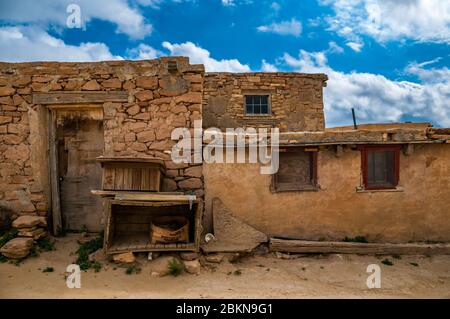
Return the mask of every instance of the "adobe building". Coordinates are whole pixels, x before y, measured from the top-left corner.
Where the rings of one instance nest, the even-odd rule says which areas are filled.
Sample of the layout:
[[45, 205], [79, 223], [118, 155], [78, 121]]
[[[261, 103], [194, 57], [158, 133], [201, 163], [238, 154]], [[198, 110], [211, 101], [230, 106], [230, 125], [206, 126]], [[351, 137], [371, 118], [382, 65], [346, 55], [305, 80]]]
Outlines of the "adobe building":
[[[3, 219], [26, 215], [46, 216], [54, 234], [63, 229], [100, 231], [110, 224], [105, 209], [105, 197], [114, 195], [117, 206], [124, 198], [123, 191], [133, 191], [133, 197], [140, 191], [195, 196], [201, 216], [194, 221], [196, 234], [217, 231], [213, 228], [215, 216], [226, 208], [231, 215], [265, 236], [314, 240], [341, 240], [345, 237], [364, 236], [373, 242], [450, 241], [450, 130], [431, 127], [429, 123], [377, 124], [325, 129], [322, 92], [328, 78], [322, 74], [272, 73], [205, 73], [203, 65], [192, 65], [186, 57], [168, 57], [143, 61], [114, 61], [90, 63], [35, 62], [31, 63], [0, 63], [0, 204]], [[175, 163], [171, 160], [172, 147], [176, 144], [171, 135], [173, 128], [186, 128], [193, 132], [194, 121], [202, 119], [204, 128], [275, 127], [280, 129], [280, 170], [274, 175], [260, 175], [259, 164]], [[111, 226], [117, 231], [132, 227], [144, 231], [148, 225], [136, 216], [121, 227]], [[223, 205], [215, 209], [213, 203]]]

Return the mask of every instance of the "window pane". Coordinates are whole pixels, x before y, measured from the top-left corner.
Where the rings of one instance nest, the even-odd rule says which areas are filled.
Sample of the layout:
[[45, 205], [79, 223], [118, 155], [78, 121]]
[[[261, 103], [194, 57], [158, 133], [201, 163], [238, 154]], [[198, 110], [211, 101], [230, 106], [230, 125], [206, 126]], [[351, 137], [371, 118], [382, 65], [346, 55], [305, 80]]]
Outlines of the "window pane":
[[395, 151], [369, 151], [367, 161], [367, 178], [368, 186], [386, 186], [384, 187], [394, 186], [395, 180]]
[[276, 188], [279, 190], [298, 190], [303, 188], [306, 186], [312, 186], [313, 184], [311, 173], [311, 153], [298, 150], [299, 151], [283, 152], [279, 152], [279, 168], [276, 179], [277, 183]]
[[257, 105], [255, 102], [254, 109], [254, 114], [260, 114], [261, 112], [261, 108], [259, 102]]
[[269, 97], [268, 95], [246, 95], [245, 98], [245, 110], [246, 114], [250, 114], [261, 115], [269, 114], [269, 107], [268, 103]]
[[246, 107], [246, 113], [249, 114], [253, 114], [253, 104], [247, 104]]
[[268, 105], [266, 104], [262, 104], [261, 107], [261, 114], [268, 114]]

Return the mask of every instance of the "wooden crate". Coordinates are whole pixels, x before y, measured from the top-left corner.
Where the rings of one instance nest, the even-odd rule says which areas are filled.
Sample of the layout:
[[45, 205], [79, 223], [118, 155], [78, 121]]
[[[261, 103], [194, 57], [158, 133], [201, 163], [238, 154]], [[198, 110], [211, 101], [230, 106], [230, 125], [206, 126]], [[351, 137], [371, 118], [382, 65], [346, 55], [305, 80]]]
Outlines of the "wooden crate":
[[[203, 207], [203, 202], [199, 199], [189, 201], [189, 196], [179, 196], [178, 200], [173, 200], [173, 195], [167, 195], [172, 201], [149, 201], [121, 200], [109, 198], [105, 198], [106, 220], [104, 242], [104, 247], [107, 254], [113, 254], [125, 252], [177, 251], [193, 251], [198, 252], [200, 243], [201, 229], [201, 222]], [[157, 243], [151, 243], [150, 230], [150, 225], [153, 220], [162, 216], [184, 216], [188, 218], [189, 222], [189, 241], [185, 242], [165, 244]]]
[[103, 170], [102, 186], [103, 190], [137, 191], [148, 191], [159, 192], [161, 189], [162, 182], [165, 172], [164, 162], [160, 159], [148, 158], [128, 158], [120, 157], [110, 158], [100, 157], [96, 159], [101, 162]]

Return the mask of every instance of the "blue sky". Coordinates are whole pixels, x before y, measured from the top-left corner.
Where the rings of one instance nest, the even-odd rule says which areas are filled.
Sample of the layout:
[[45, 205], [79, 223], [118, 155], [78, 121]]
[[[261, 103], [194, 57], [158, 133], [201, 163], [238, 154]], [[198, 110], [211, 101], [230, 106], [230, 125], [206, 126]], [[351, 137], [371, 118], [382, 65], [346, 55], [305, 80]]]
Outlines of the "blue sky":
[[[329, 79], [325, 94], [325, 114], [327, 126], [348, 125], [351, 121], [350, 107], [355, 107], [360, 122], [430, 121], [436, 126], [450, 126], [450, 70], [450, 1], [434, 0], [189, 0], [41, 0], [1, 0], [0, 5], [0, 60], [13, 62], [46, 60], [69, 61], [92, 61], [116, 59], [149, 59], [167, 55], [188, 55], [193, 63], [203, 63], [208, 71], [224, 71], [237, 72], [260, 71], [319, 72], [328, 73]], [[66, 21], [73, 11], [67, 9], [70, 4], [79, 5], [81, 28], [69, 28]]]

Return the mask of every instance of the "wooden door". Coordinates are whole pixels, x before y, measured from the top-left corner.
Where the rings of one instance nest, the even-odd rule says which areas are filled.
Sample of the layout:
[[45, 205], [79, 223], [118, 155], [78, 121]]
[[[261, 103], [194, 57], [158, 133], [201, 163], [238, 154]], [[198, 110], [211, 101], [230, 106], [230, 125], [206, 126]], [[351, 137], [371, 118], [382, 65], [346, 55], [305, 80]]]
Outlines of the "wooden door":
[[80, 230], [99, 231], [103, 228], [101, 224], [102, 214], [102, 202], [100, 197], [91, 194], [91, 189], [101, 189], [102, 172], [100, 164], [96, 160], [97, 157], [103, 154], [104, 145], [103, 122], [102, 120], [91, 118], [86, 114], [81, 116], [75, 112], [72, 114], [67, 114], [57, 119], [56, 138], [57, 142], [58, 168], [61, 214], [63, 227], [67, 230]]

